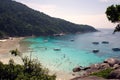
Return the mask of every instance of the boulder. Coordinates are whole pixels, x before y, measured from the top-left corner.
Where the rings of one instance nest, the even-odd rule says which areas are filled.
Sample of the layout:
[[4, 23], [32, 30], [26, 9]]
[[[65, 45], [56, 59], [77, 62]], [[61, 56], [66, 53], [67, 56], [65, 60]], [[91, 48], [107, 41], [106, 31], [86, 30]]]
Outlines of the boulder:
[[109, 58], [105, 60], [104, 63], [108, 63], [112, 68], [114, 65], [115, 64], [119, 64], [120, 62], [120, 60], [113, 58]]
[[78, 72], [82, 69], [79, 67], [75, 67], [74, 69], [73, 67], [73, 72]]
[[82, 70], [86, 70], [90, 69], [90, 67], [86, 67]]
[[108, 76], [109, 79], [120, 79], [120, 69], [115, 69], [117, 70], [113, 70]]
[[95, 72], [99, 70], [99, 64], [94, 64], [92, 65], [91, 65], [89, 69], [86, 69], [86, 72], [89, 73]]
[[117, 69], [120, 68], [120, 65], [118, 64], [114, 64], [113, 69]]
[[110, 65], [107, 63], [102, 63], [99, 65], [99, 69], [105, 69], [110, 68]]
[[99, 69], [100, 65], [101, 64], [94, 64], [89, 67], [92, 69]]

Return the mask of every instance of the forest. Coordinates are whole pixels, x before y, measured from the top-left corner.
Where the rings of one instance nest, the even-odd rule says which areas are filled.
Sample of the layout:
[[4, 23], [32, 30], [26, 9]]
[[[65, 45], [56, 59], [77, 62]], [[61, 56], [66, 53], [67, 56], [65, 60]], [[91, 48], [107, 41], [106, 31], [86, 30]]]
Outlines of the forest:
[[92, 32], [97, 31], [96, 29], [91, 26], [87, 25], [74, 24], [74, 23], [67, 21], [63, 19], [51, 17], [52, 16], [47, 15], [42, 12], [34, 10], [21, 3], [11, 0], [0, 0], [0, 38], [6, 37], [12, 36], [10, 37], [19, 36], [17, 37], [22, 36], [29, 36], [33, 35], [37, 36], [46, 35], [51, 35], [61, 33], [68, 33], [85, 32]]

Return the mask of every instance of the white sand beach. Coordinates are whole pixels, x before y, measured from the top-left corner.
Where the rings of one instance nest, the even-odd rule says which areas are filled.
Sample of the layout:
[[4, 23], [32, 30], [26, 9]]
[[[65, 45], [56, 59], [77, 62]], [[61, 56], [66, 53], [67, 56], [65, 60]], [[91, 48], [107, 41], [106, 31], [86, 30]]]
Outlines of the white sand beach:
[[10, 59], [13, 59], [16, 63], [21, 64], [22, 62], [20, 58], [21, 57], [16, 56], [18, 57], [16, 57], [10, 54], [10, 50], [12, 50], [16, 49], [20, 50], [19, 46], [20, 48], [20, 46], [19, 42], [24, 38], [22, 37], [18, 38], [14, 38], [4, 39], [0, 40], [0, 61], [1, 61], [5, 64], [7, 64]]

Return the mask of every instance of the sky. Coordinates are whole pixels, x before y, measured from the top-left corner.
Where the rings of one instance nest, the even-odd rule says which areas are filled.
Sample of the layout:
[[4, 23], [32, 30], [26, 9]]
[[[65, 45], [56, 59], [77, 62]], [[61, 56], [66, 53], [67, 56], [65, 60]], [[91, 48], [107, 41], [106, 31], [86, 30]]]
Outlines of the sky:
[[105, 14], [106, 8], [111, 5], [114, 4], [120, 4], [120, 0], [16, 0], [14, 1], [20, 2], [24, 4], [33, 9], [37, 10], [53, 17], [61, 18], [74, 23], [81, 24], [85, 24], [90, 25], [96, 28], [113, 28], [117, 25], [115, 23], [111, 23], [110, 20], [109, 22]]

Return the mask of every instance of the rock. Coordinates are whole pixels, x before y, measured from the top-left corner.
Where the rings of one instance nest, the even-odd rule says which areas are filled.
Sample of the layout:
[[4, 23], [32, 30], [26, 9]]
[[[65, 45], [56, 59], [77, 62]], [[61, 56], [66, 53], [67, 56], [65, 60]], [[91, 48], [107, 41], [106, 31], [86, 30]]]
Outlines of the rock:
[[99, 69], [100, 65], [101, 64], [94, 64], [89, 67], [92, 69]]
[[103, 78], [102, 77], [92, 76], [91, 76], [88, 76], [84, 77], [77, 77], [70, 80], [108, 80]]
[[73, 72], [78, 72], [82, 69], [79, 67], [77, 67], [73, 69]]
[[109, 79], [120, 79], [120, 69], [115, 69], [117, 70], [113, 70], [108, 76]]
[[110, 65], [107, 63], [101, 63], [99, 67], [99, 69], [105, 69], [110, 68]]
[[118, 64], [114, 64], [113, 69], [117, 69], [120, 68], [120, 65]]
[[104, 63], [108, 63], [112, 68], [114, 65], [115, 64], [119, 64], [120, 62], [120, 60], [113, 58], [109, 58], [105, 60]]
[[98, 71], [99, 67], [99, 64], [95, 64], [91, 65], [89, 69], [86, 69], [86, 71], [88, 74], [94, 72]]
[[86, 70], [90, 69], [90, 67], [86, 67], [82, 70]]

